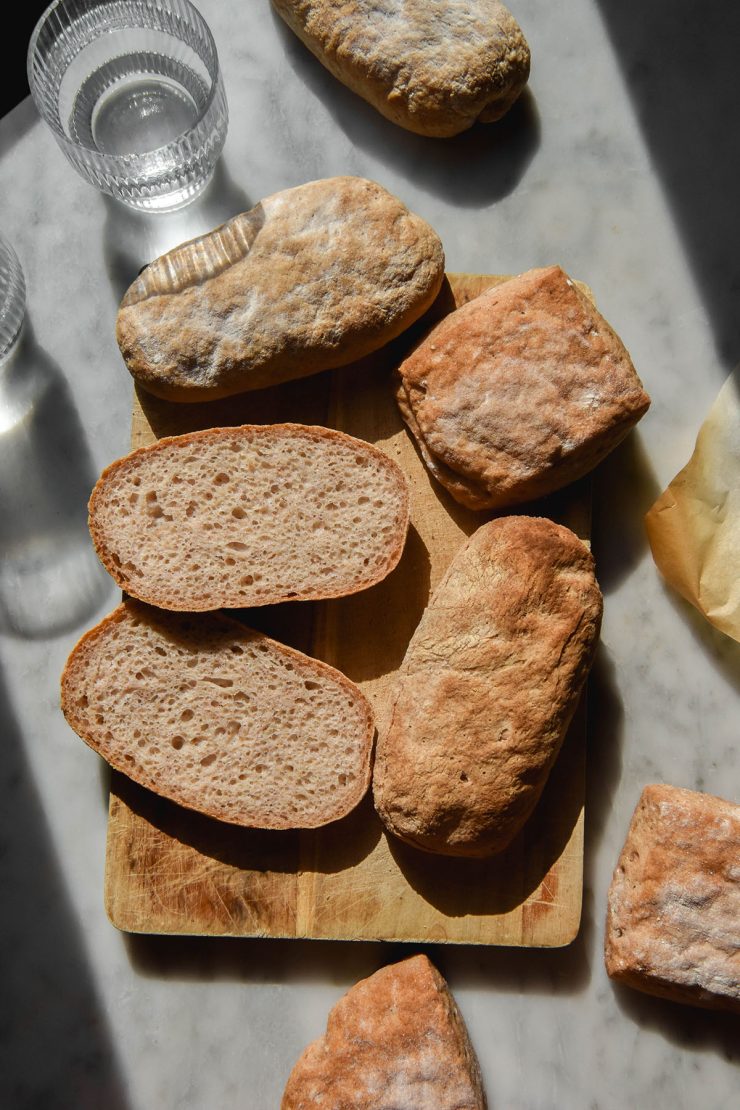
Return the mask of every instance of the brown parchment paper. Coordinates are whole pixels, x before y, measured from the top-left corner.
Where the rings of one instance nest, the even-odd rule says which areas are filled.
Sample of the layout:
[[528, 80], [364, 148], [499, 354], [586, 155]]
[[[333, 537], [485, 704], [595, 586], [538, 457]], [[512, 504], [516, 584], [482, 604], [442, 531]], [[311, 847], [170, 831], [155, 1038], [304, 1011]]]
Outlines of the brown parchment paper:
[[646, 514], [647, 533], [655, 562], [667, 581], [724, 633], [740, 641], [740, 371], [739, 367], [725, 383], [699, 432], [692, 457]]

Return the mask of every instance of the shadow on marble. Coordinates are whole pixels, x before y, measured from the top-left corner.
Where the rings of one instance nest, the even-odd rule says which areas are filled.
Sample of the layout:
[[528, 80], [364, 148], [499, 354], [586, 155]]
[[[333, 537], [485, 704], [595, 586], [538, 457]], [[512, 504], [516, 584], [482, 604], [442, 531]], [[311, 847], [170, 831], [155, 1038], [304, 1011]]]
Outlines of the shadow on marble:
[[303, 940], [279, 940], [267, 938], [220, 938], [124, 934], [124, 941], [134, 970], [143, 977], [179, 981], [209, 982], [222, 980], [252, 984], [289, 984], [332, 983], [348, 986], [386, 964], [418, 951], [416, 947], [391, 946], [380, 942], [346, 942]]
[[96, 477], [85, 434], [62, 370], [34, 339], [32, 324], [27, 322], [17, 349], [0, 370], [0, 546], [4, 555], [0, 567], [0, 631], [25, 638], [41, 638], [75, 629], [95, 611], [113, 585], [94, 554], [87, 527], [87, 501]]
[[4, 1107], [51, 1107], [68, 1110], [84, 1107], [104, 1107], [108, 1110], [127, 1110], [130, 1106], [102, 1000], [97, 993], [80, 926], [67, 895], [42, 805], [32, 778], [23, 743], [43, 748], [48, 740], [42, 735], [22, 737], [0, 677], [0, 733], [2, 737], [2, 806], [0, 810], [0, 878], [3, 894], [0, 904], [3, 943], [0, 958], [0, 977], [3, 993], [3, 1016], [0, 1040], [3, 1064], [0, 1068], [0, 1104]]
[[600, 642], [589, 677], [588, 692], [588, 746], [586, 768], [585, 832], [584, 855], [584, 892], [582, 925], [591, 941], [597, 931], [601, 929], [607, 907], [594, 904], [597, 852], [611, 812], [614, 796], [619, 787], [622, 770], [622, 754], [624, 727], [624, 709], [618, 690], [616, 669], [604, 645]]
[[539, 144], [539, 117], [534, 96], [528, 87], [503, 120], [493, 124], [479, 124], [454, 138], [438, 139], [414, 134], [387, 120], [363, 99], [345, 86], [324, 68], [273, 10], [272, 16], [287, 59], [300, 79], [321, 102], [353, 144], [365, 150], [411, 180], [450, 202], [471, 208], [484, 207], [510, 194], [520, 181]]
[[661, 492], [639, 431], [633, 431], [600, 465], [594, 472], [592, 520], [592, 548], [596, 563], [597, 576], [601, 590], [606, 595], [616, 589], [630, 574], [648, 550], [648, 542], [643, 517]]
[[347, 988], [379, 968], [423, 951], [449, 980], [452, 989], [480, 988], [505, 993], [576, 995], [586, 989], [590, 978], [585, 940], [580, 937], [570, 946], [559, 949], [528, 949], [475, 946], [444, 946], [373, 942], [351, 942], [238, 938], [174, 937], [134, 935], [125, 935], [125, 944], [134, 970], [143, 977], [176, 981], [212, 982], [223, 980], [245, 984], [338, 985]]
[[716, 629], [700, 612], [661, 579], [661, 586], [664, 595], [675, 611], [679, 613], [689, 628], [695, 643], [713, 662], [715, 668], [736, 691], [740, 693], [740, 643]]
[[599, 1], [599, 6], [650, 154], [652, 165], [660, 178], [696, 278], [697, 287], [712, 323], [717, 350], [725, 365], [733, 365], [740, 351], [740, 314], [737, 310], [737, 293], [740, 286], [740, 224], [737, 219], [737, 191], [740, 174], [740, 83], [737, 78], [737, 45], [740, 40], [740, 5], [717, 2], [706, 9], [691, 0], [661, 0], [647, 5], [643, 0]]
[[254, 203], [232, 178], [222, 157], [217, 163], [212, 180], [202, 194], [187, 207], [171, 213], [153, 213], [141, 212], [127, 207], [108, 196], [103, 196], [106, 212], [103, 239], [104, 262], [117, 300], [121, 298], [142, 268], [161, 255], [179, 244], [212, 230], [233, 216], [251, 208]]
[[693, 1007], [648, 995], [614, 982], [611, 986], [620, 1011], [641, 1029], [657, 1032], [685, 1052], [704, 1053], [711, 1052], [720, 1054], [729, 1063], [740, 1063], [740, 1042], [738, 1016], [732, 1013]]

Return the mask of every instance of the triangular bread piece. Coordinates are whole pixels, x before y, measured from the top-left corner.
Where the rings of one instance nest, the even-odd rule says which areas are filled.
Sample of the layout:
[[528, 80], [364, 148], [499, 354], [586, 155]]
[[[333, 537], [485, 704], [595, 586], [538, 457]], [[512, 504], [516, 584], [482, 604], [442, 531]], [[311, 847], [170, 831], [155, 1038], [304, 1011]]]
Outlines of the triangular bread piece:
[[292, 1070], [282, 1099], [281, 1110], [308, 1110], [315, 1107], [324, 1110], [388, 1110], [485, 1110], [486, 1104], [478, 1063], [457, 1005], [445, 981], [425, 955], [419, 955], [386, 967], [352, 987], [330, 1012], [325, 1034], [306, 1049]]

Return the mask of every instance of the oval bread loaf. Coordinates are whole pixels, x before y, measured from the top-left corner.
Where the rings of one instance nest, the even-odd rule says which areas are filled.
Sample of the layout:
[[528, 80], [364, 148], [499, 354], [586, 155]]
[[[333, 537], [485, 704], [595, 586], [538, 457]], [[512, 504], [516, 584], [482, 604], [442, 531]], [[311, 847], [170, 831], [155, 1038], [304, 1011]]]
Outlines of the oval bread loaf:
[[166, 609], [196, 611], [264, 605], [283, 601], [328, 598], [354, 593], [381, 581], [396, 565], [403, 549], [408, 525], [409, 503], [407, 484], [399, 467], [379, 449], [349, 435], [325, 428], [285, 424], [210, 429], [161, 440], [115, 462], [103, 472], [92, 493], [89, 506], [90, 531], [100, 559], [122, 589], [133, 596]]
[[497, 0], [376, 0], [272, 0], [275, 8], [293, 31], [331, 73], [391, 121], [417, 134], [440, 137], [452, 136], [470, 128], [476, 121], [489, 122], [502, 118], [518, 97], [529, 79], [530, 49], [513, 15]]
[[589, 472], [621, 441], [647, 410], [650, 402], [621, 341], [588, 298], [559, 267], [533, 270], [494, 286], [441, 320], [399, 367], [398, 404], [429, 469], [457, 500], [472, 509], [502, 508], [549, 494]]
[[402, 839], [429, 852], [470, 857], [492, 855], [506, 847], [532, 814], [561, 746], [589, 669], [598, 636], [603, 605], [590, 552], [573, 532], [546, 519], [507, 516], [481, 526], [458, 552], [434, 595], [410, 643], [398, 677], [390, 725], [378, 740], [373, 782], [376, 808], [389, 830]]
[[376, 183], [357, 177], [337, 177], [310, 183], [275, 194], [211, 232], [178, 247], [151, 263], [132, 284], [122, 300], [117, 319], [117, 340], [129, 371], [144, 388], [162, 398], [183, 402], [200, 401], [258, 389], [347, 364], [379, 348], [401, 333], [431, 305], [443, 282], [444, 256], [439, 237], [424, 220], [410, 212], [401, 201]]
[[111, 765], [144, 786], [188, 808], [236, 825], [273, 829], [317, 827], [344, 816], [363, 798], [369, 784], [373, 729], [371, 708], [358, 688], [335, 669], [284, 646], [220, 614], [169, 614], [128, 599], [80, 640], [70, 656], [62, 678], [62, 709], [73, 730]]

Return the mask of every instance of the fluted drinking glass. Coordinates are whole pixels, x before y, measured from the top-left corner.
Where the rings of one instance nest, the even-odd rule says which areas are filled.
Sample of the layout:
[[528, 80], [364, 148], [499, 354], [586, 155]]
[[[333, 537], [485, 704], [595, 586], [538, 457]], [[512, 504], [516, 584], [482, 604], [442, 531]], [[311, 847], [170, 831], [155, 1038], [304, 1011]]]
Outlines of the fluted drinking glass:
[[2, 364], [13, 349], [20, 332], [25, 313], [25, 284], [23, 272], [18, 258], [10, 244], [0, 234], [0, 364]]
[[228, 109], [215, 43], [206, 22], [189, 0], [55, 0], [41, 17], [31, 37], [28, 54], [29, 83], [35, 104], [73, 167], [95, 187], [132, 207], [148, 210], [172, 210], [190, 202], [207, 184], [224, 144], [228, 122]]

